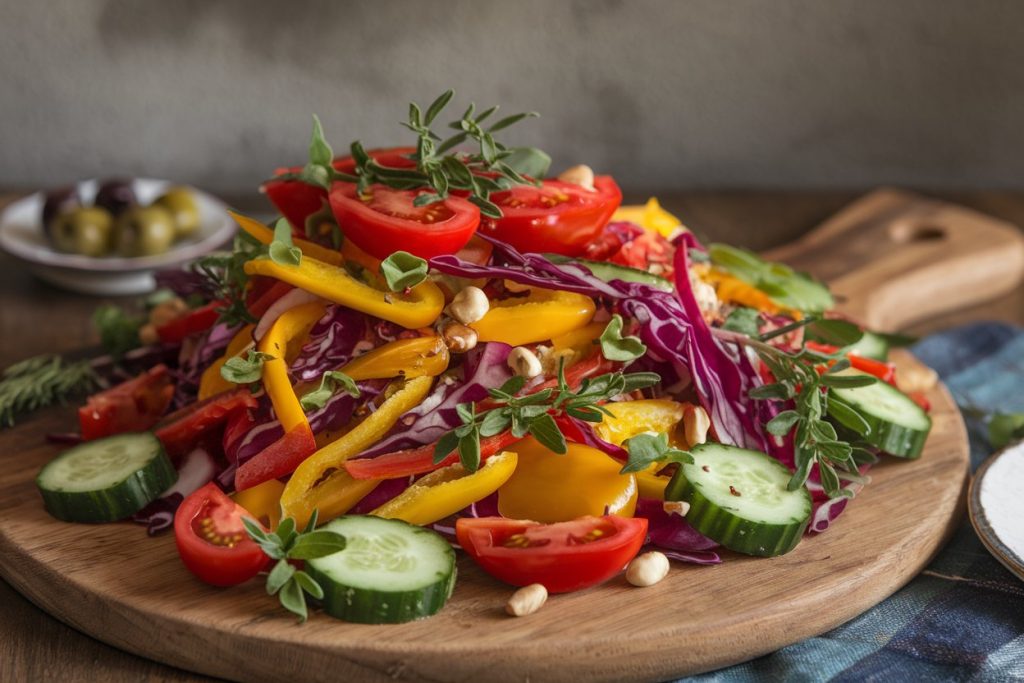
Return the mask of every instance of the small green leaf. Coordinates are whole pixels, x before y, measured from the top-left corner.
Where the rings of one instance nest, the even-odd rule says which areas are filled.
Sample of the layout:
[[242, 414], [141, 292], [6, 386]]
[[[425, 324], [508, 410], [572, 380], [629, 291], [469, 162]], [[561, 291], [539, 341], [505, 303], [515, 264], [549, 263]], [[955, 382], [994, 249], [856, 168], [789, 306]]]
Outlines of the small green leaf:
[[504, 164], [511, 168], [521, 175], [537, 179], [544, 178], [548, 173], [552, 160], [550, 156], [537, 148], [529, 147], [510, 148], [511, 153], [502, 160]]
[[359, 398], [360, 392], [354, 380], [343, 372], [337, 371], [327, 371], [322, 375], [320, 384], [318, 388], [300, 397], [300, 405], [306, 412], [323, 409], [333, 396], [337, 393], [339, 389], [355, 398]]
[[740, 307], [732, 311], [726, 318], [722, 326], [723, 329], [733, 331], [754, 338], [758, 336], [761, 319], [758, 311], [751, 308]]
[[221, 368], [220, 373], [224, 379], [235, 384], [248, 384], [261, 380], [263, 367], [266, 361], [274, 360], [275, 356], [250, 349], [245, 359], [237, 356], [228, 359]]
[[641, 357], [647, 352], [647, 348], [637, 336], [622, 336], [623, 318], [616, 313], [609, 321], [599, 339], [602, 353], [607, 360], [621, 362], [628, 362]]
[[835, 319], [827, 319], [823, 320], [816, 320], [807, 327], [807, 334], [816, 341], [839, 347], [844, 347], [852, 345], [859, 341], [863, 336], [863, 332], [860, 327], [848, 321]]
[[296, 571], [293, 577], [294, 582], [298, 584], [305, 592], [315, 599], [320, 600], [324, 598], [324, 592], [320, 585], [310, 576], [305, 571]]
[[448, 105], [454, 94], [454, 90], [448, 89], [432, 102], [429, 106], [424, 117], [423, 122], [427, 126], [431, 125], [436, 118], [444, 108]]
[[872, 385], [878, 382], [878, 378], [868, 374], [840, 375], [826, 374], [821, 376], [821, 384], [831, 388], [858, 388]]
[[314, 113], [313, 118], [313, 128], [309, 150], [309, 157], [310, 163], [322, 166], [329, 166], [333, 159], [333, 151], [330, 146], [325, 140], [321, 123], [318, 117]]
[[[511, 417], [498, 408], [485, 412], [484, 417], [479, 426], [480, 433], [482, 437], [488, 437], [496, 435], [508, 429], [511, 423]], [[546, 407], [538, 406], [539, 410], [546, 411]]]
[[828, 414], [844, 426], [854, 431], [862, 436], [869, 436], [871, 432], [870, 424], [850, 405], [830, 394], [827, 400], [827, 406]]
[[637, 373], [630, 373], [621, 375], [623, 382], [623, 386], [620, 393], [630, 393], [634, 391], [654, 386], [661, 382], [661, 377], [657, 373], [647, 372], [639, 372]]
[[305, 622], [308, 618], [308, 613], [304, 595], [302, 588], [296, 581], [290, 579], [281, 589], [278, 594], [281, 605], [291, 612], [299, 617], [300, 622]]
[[660, 462], [692, 463], [693, 459], [690, 453], [669, 446], [667, 434], [641, 433], [627, 440], [625, 444], [629, 453], [628, 462], [619, 472], [623, 474], [642, 471], [650, 467], [653, 463]]
[[304, 529], [303, 533], [308, 533], [316, 529], [318, 522], [319, 514], [318, 509], [314, 508], [306, 525]]
[[269, 595], [276, 595], [291, 579], [296, 571], [294, 566], [289, 563], [286, 559], [280, 559], [274, 566], [267, 578], [266, 590]]
[[293, 245], [291, 224], [286, 219], [282, 218], [277, 221], [274, 230], [274, 238], [268, 248], [268, 257], [277, 264], [298, 266], [301, 261], [301, 251]]
[[782, 383], [775, 383], [773, 384], [768, 384], [753, 388], [748, 393], [749, 397], [759, 400], [773, 399], [778, 400], [782, 400], [792, 398], [793, 394], [792, 387]]
[[446, 433], [439, 439], [434, 449], [433, 462], [435, 464], [439, 463], [456, 449], [459, 445], [459, 438], [454, 430]]
[[280, 521], [275, 532], [276, 536], [280, 539], [280, 545], [287, 555], [296, 537], [296, 526], [294, 518], [286, 517]]
[[765, 428], [770, 434], [778, 436], [784, 436], [789, 433], [796, 424], [800, 421], [801, 417], [796, 411], [788, 410], [780, 413], [767, 423]]
[[425, 260], [404, 251], [397, 251], [381, 262], [381, 272], [390, 290], [397, 292], [416, 286], [426, 279], [428, 271], [428, 265]]
[[297, 537], [287, 556], [292, 559], [307, 560], [325, 557], [344, 550], [346, 546], [346, 538], [340, 534], [326, 530], [318, 530], [305, 533]]
[[475, 430], [471, 430], [469, 434], [459, 439], [458, 446], [461, 465], [469, 472], [476, 472], [479, 467], [481, 454], [480, 453], [479, 432]]
[[545, 413], [534, 418], [529, 421], [529, 432], [539, 442], [554, 453], [563, 454], [567, 453], [567, 444], [564, 436], [559, 429], [556, 423], [551, 415]]

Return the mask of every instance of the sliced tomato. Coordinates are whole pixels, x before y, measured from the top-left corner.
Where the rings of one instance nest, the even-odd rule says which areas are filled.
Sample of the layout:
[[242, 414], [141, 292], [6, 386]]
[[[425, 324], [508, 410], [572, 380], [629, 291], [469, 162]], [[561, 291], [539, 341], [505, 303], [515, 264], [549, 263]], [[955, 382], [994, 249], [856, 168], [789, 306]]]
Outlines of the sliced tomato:
[[291, 474], [299, 464], [317, 450], [316, 440], [307, 424], [300, 424], [238, 467], [235, 474], [235, 486], [238, 491], [246, 490], [267, 481]]
[[167, 323], [156, 328], [156, 332], [160, 340], [165, 343], [179, 343], [187, 337], [196, 334], [206, 331], [213, 327], [219, 317], [219, 309], [224, 306], [224, 301], [215, 301], [199, 308], [191, 310]]
[[501, 209], [503, 217], [499, 219], [485, 219], [481, 227], [483, 232], [509, 244], [524, 252], [553, 253], [575, 256], [582, 254], [590, 243], [598, 238], [622, 200], [621, 190], [611, 176], [596, 176], [594, 192], [577, 185], [556, 180], [544, 180], [540, 186], [520, 185], [509, 190], [492, 194], [490, 200]]
[[[434, 464], [434, 451], [436, 444], [433, 443], [416, 448], [388, 453], [373, 457], [349, 460], [344, 463], [344, 467], [354, 479], [390, 479], [426, 473], [458, 462], [458, 452], [454, 451], [438, 462]], [[497, 435], [480, 439], [480, 456], [482, 461], [488, 457], [504, 450], [512, 444], [519, 441], [523, 438], [513, 436], [510, 431], [505, 431]]]
[[169, 456], [173, 459], [183, 456], [215, 429], [221, 427], [233, 412], [257, 407], [258, 403], [248, 388], [243, 387], [234, 390], [221, 393], [203, 401], [196, 402], [170, 415], [154, 430], [157, 437], [162, 443]]
[[255, 542], [248, 537], [242, 522], [244, 516], [259, 524], [247, 511], [224, 494], [217, 485], [211, 482], [189, 495], [177, 510], [174, 522], [175, 540], [179, 554], [187, 569], [204, 582], [217, 586], [233, 586], [251, 579], [265, 567], [269, 559]]
[[376, 258], [384, 259], [396, 251], [402, 250], [424, 258], [455, 253], [464, 247], [475, 232], [480, 222], [480, 210], [467, 200], [457, 197], [450, 197], [442, 201], [420, 207], [414, 205], [415, 198], [429, 190], [398, 190], [380, 185], [372, 185], [365, 195], [360, 196], [354, 184], [337, 182], [333, 185], [329, 197], [334, 216], [346, 238]]
[[78, 410], [81, 433], [84, 440], [91, 440], [125, 432], [145, 431], [157, 423], [170, 404], [175, 390], [167, 367], [160, 364], [132, 379], [88, 398], [86, 404]]
[[645, 541], [648, 523], [646, 518], [626, 518], [615, 515], [583, 517], [572, 521], [545, 525], [531, 521], [506, 519], [502, 517], [460, 518], [456, 524], [456, 533], [459, 544], [485, 571], [501, 581], [517, 586], [541, 583], [549, 592], [560, 593], [583, 589], [602, 583], [617, 574], [634, 558]]
[[[327, 203], [329, 194], [322, 188], [296, 180], [277, 180], [273, 179], [263, 184], [262, 189], [277, 209], [291, 224], [297, 233], [305, 235], [305, 225], [307, 217], [321, 210]], [[416, 152], [415, 147], [400, 147], [368, 151], [369, 156], [384, 166], [394, 168], [412, 168], [416, 163], [407, 156]], [[342, 173], [354, 174], [355, 163], [350, 155], [333, 161], [334, 168]], [[302, 166], [278, 169], [274, 175], [296, 174], [302, 171]]]

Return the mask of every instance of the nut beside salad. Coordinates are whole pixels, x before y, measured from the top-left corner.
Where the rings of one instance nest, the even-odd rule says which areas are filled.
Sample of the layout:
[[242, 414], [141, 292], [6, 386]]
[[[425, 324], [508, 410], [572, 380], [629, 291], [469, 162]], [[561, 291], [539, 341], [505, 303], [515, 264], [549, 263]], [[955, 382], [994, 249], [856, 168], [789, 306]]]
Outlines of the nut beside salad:
[[[532, 613], [552, 594], [581, 590], [612, 580], [651, 587], [670, 573], [670, 561], [700, 565], [727, 561], [733, 552], [768, 557], [790, 552], [810, 534], [824, 532], [865, 483], [879, 456], [920, 457], [931, 426], [926, 398], [898, 390], [886, 339], [834, 314], [828, 289], [804, 275], [732, 246], [702, 243], [653, 200], [644, 207], [623, 207], [616, 180], [581, 166], [551, 180], [545, 153], [500, 142], [497, 135], [531, 114], [506, 116], [469, 106], [447, 139], [437, 134], [451, 91], [425, 108], [409, 107], [415, 146], [370, 150], [353, 141], [346, 156], [336, 156], [316, 119], [308, 164], [281, 170], [262, 188], [283, 217], [270, 226], [235, 213], [242, 230], [232, 249], [159, 279], [180, 297], [153, 309], [143, 338], [161, 343], [129, 351], [123, 358], [149, 369], [112, 387], [98, 365], [83, 376], [107, 385], [78, 411], [82, 442], [47, 464], [37, 482], [47, 509], [60, 520], [86, 522], [135, 519], [155, 533], [171, 528], [185, 568], [200, 581], [226, 587], [261, 577], [284, 607], [305, 621], [311, 603], [330, 616], [358, 623], [393, 623], [431, 616], [457, 589], [453, 542], [496, 581], [521, 588], [506, 607], [513, 616]], [[178, 357], [155, 363], [170, 348]]]

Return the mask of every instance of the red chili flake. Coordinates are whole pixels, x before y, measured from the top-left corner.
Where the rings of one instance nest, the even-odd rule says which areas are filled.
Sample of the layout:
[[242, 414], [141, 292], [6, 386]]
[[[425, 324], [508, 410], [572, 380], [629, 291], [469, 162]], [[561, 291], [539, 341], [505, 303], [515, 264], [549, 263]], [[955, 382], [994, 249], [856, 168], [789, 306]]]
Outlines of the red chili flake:
[[710, 470], [709, 466], [705, 465], [701, 467], [704, 472], [710, 472]]
[[734, 496], [740, 497], [742, 494], [731, 485], [729, 486], [730, 494]]

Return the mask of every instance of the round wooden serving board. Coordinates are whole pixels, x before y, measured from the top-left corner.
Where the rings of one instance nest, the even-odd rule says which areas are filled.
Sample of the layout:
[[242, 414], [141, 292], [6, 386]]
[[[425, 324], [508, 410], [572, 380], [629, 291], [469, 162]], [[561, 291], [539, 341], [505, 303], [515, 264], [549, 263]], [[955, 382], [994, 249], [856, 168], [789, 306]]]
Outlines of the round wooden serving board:
[[[675, 565], [665, 581], [645, 589], [630, 588], [621, 576], [596, 589], [552, 597], [542, 611], [522, 619], [509, 618], [502, 609], [511, 591], [481, 572], [463, 556], [454, 597], [437, 617], [393, 627], [352, 625], [316, 613], [302, 626], [266, 595], [259, 581], [224, 591], [197, 582], [180, 564], [171, 535], [148, 539], [142, 528], [128, 523], [94, 526], [63, 524], [46, 515], [32, 481], [39, 470], [59, 449], [44, 443], [43, 434], [73, 427], [72, 409], [55, 410], [0, 435], [0, 573], [39, 606], [71, 625], [110, 644], [179, 667], [236, 680], [330, 680], [529, 681], [578, 679], [601, 681], [657, 680], [711, 669], [749, 659], [842, 624], [887, 597], [921, 570], [949, 537], [960, 516], [967, 473], [968, 449], [964, 425], [948, 392], [939, 385], [930, 392], [935, 426], [919, 461], [887, 460], [871, 470], [872, 482], [827, 533], [806, 539], [790, 555], [765, 560], [726, 553], [721, 566]], [[897, 310], [886, 321], [901, 318]]]

